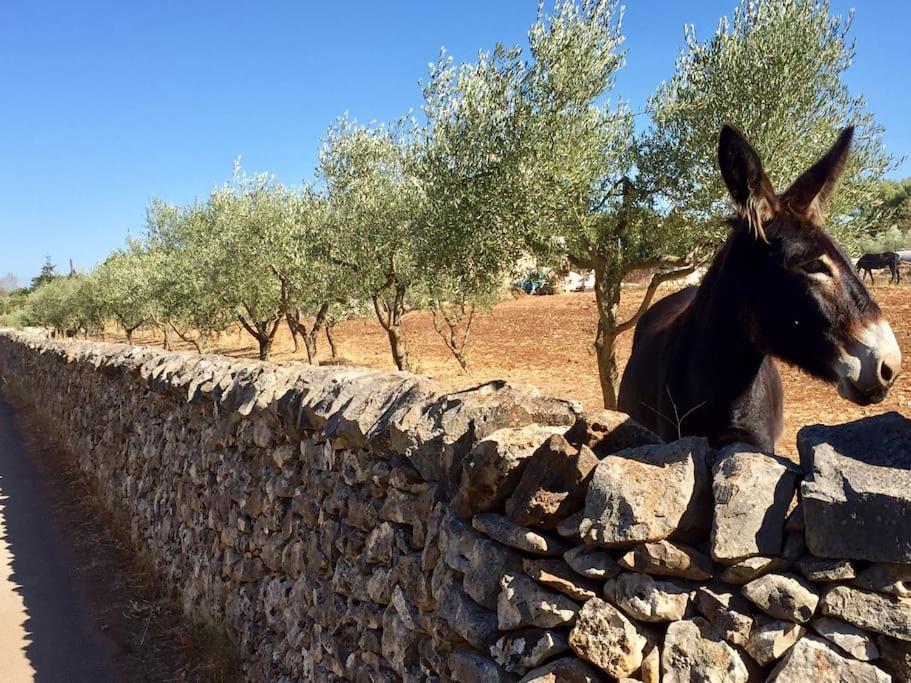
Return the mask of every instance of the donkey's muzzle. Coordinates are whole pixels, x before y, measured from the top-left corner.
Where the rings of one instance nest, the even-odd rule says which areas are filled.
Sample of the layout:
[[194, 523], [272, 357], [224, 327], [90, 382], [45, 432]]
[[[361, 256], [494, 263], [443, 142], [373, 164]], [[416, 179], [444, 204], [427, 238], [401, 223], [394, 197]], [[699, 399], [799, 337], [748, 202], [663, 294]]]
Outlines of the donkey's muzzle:
[[901, 371], [901, 353], [891, 327], [884, 319], [880, 318], [866, 327], [857, 338], [845, 347], [837, 363], [838, 383], [839, 394], [844, 398], [860, 405], [866, 405], [882, 402]]

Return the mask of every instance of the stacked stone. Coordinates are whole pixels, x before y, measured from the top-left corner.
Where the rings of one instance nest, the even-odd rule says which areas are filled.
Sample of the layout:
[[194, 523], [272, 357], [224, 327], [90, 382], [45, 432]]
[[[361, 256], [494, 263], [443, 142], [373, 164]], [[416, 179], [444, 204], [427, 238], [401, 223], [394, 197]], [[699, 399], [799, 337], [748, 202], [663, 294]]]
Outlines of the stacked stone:
[[476, 605], [472, 617], [486, 626], [474, 652], [457, 652], [452, 656], [454, 681], [627, 681], [911, 681], [911, 435], [911, 422], [895, 413], [840, 426], [805, 428], [800, 435], [801, 466], [740, 443], [714, 452], [703, 439], [689, 437], [667, 444], [620, 413], [601, 411], [583, 417], [564, 434], [551, 434], [540, 448], [531, 430], [492, 433], [464, 462], [460, 489], [440, 531], [441, 550], [450, 578]]
[[607, 411], [580, 416], [579, 406], [499, 381], [448, 395], [418, 376], [358, 369], [285, 366], [116, 345], [47, 340], [0, 333], [0, 372], [12, 388], [31, 403], [97, 486], [104, 502], [130, 521], [134, 540], [179, 593], [187, 611], [223, 628], [237, 645], [247, 679], [257, 681], [679, 681], [910, 681], [911, 670], [911, 422], [895, 414], [800, 432], [800, 465], [738, 444], [715, 452], [700, 438], [665, 443], [624, 415]]
[[157, 349], [0, 335], [0, 371], [20, 398], [30, 401], [86, 473], [95, 480], [103, 502], [130, 522], [134, 541], [180, 595], [187, 611], [225, 630], [236, 645], [247, 681], [398, 681], [451, 680], [450, 653], [482, 644], [483, 635], [471, 615], [484, 611], [435, 569], [441, 563], [437, 536], [465, 455], [493, 431], [526, 426], [540, 436], [553, 429], [538, 424], [571, 425], [581, 411], [576, 403], [542, 396], [536, 389], [494, 382], [465, 391], [441, 395], [435, 385], [411, 375], [352, 368], [285, 367], [213, 356], [161, 352]]

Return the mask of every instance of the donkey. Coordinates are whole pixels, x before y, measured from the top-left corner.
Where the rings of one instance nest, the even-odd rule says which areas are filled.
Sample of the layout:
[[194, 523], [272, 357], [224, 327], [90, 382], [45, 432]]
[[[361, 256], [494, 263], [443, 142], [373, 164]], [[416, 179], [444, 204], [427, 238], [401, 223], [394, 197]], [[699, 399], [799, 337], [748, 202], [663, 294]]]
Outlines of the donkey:
[[885, 252], [881, 253], [876, 253], [864, 254], [857, 262], [856, 269], [861, 275], [862, 282], [868, 274], [872, 284], [875, 284], [873, 273], [873, 269], [889, 268], [891, 275], [890, 282], [900, 283], [900, 268], [901, 260], [899, 254], [895, 252]]
[[739, 440], [772, 453], [782, 429], [782, 385], [773, 357], [797, 366], [816, 377], [837, 384], [839, 395], [862, 406], [882, 401], [901, 369], [901, 354], [891, 327], [857, 276], [850, 262], [823, 229], [822, 209], [844, 167], [854, 131], [846, 127], [830, 150], [801, 175], [784, 194], [775, 194], [757, 153], [738, 130], [726, 124], [719, 135], [718, 156], [721, 173], [738, 212], [730, 221], [732, 231], [699, 286], [686, 288], [659, 301], [648, 310], [636, 326], [631, 357], [622, 377], [618, 407], [665, 438], [702, 434], [716, 447]]

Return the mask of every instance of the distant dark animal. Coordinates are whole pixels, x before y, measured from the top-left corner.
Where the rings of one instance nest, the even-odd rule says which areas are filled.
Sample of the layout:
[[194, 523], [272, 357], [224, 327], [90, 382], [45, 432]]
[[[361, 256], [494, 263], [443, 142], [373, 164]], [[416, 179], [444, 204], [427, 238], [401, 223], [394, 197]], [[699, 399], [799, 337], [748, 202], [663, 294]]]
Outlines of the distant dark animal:
[[901, 264], [911, 264], [911, 249], [904, 249], [902, 250], [898, 250], [895, 252], [899, 258], [899, 267], [898, 271], [900, 276], [900, 268]]
[[900, 272], [899, 268], [901, 261], [900, 256], [895, 252], [877, 253], [865, 254], [857, 261], [856, 268], [861, 275], [862, 282], [868, 274], [871, 280], [871, 284], [875, 284], [874, 276], [872, 271], [875, 269], [889, 268], [891, 273], [890, 282], [900, 283]]
[[775, 193], [756, 152], [736, 128], [723, 126], [717, 151], [721, 173], [739, 213], [729, 220], [733, 232], [714, 259], [701, 284], [671, 294], [651, 307], [637, 325], [630, 359], [623, 376], [619, 394], [619, 408], [667, 439], [692, 434], [706, 436], [715, 447], [740, 440], [772, 452], [782, 429], [782, 386], [773, 356], [837, 385], [840, 396], [861, 405], [882, 401], [901, 369], [901, 355], [893, 332], [848, 260], [822, 228], [822, 209], [844, 167], [854, 130], [845, 128], [832, 148], [781, 195]]

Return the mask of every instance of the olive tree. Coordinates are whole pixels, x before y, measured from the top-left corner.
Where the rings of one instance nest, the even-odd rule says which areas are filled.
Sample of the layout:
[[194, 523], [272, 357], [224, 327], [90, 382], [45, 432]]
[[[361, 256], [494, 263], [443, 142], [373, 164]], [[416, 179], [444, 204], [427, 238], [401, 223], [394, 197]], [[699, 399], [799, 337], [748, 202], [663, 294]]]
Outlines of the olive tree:
[[[726, 197], [715, 163], [717, 133], [725, 120], [740, 125], [768, 158], [773, 177], [780, 183], [787, 182], [834, 139], [839, 128], [853, 122], [861, 127], [857, 150], [846, 172], [838, 201], [831, 208], [837, 233], [851, 233], [851, 209], [867, 195], [872, 181], [889, 164], [879, 140], [879, 130], [860, 98], [850, 95], [841, 78], [853, 55], [847, 22], [830, 14], [828, 4], [801, 0], [743, 0], [730, 23], [723, 19], [712, 39], [701, 45], [690, 32], [671, 81], [659, 87], [648, 105], [654, 122], [640, 141], [634, 138], [631, 115], [621, 106], [611, 109], [606, 100], [623, 59], [621, 17], [616, 4], [605, 0], [577, 3], [566, 1], [557, 3], [552, 17], [539, 16], [529, 35], [533, 62], [525, 81], [524, 97], [532, 109], [526, 127], [529, 200], [541, 225], [564, 240], [569, 256], [580, 267], [593, 268], [599, 321], [595, 345], [605, 407], [616, 406], [618, 372], [615, 343], [619, 334], [634, 327], [651, 302], [661, 283], [693, 272], [699, 247], [722, 240]], [[622, 280], [636, 270], [655, 270], [638, 309], [625, 321], [618, 316]]]
[[741, 0], [731, 19], [723, 18], [711, 38], [700, 43], [692, 27], [685, 29], [685, 47], [678, 60], [673, 78], [659, 87], [648, 103], [654, 124], [642, 142], [642, 185], [668, 202], [688, 225], [688, 241], [701, 237], [716, 241], [725, 235], [723, 220], [729, 210], [726, 193], [716, 162], [718, 131], [725, 122], [738, 126], [762, 154], [765, 170], [776, 189], [783, 190], [826, 149], [845, 125], [858, 127], [848, 165], [827, 209], [833, 234], [849, 243], [865, 228], [861, 208], [878, 199], [879, 179], [892, 163], [881, 142], [882, 130], [860, 96], [850, 92], [842, 77], [854, 60], [855, 46], [850, 34], [851, 16], [834, 15], [827, 0]]
[[55, 334], [72, 334], [77, 327], [77, 317], [75, 304], [76, 298], [81, 282], [81, 278], [73, 277], [55, 277], [44, 282], [35, 288], [28, 296], [25, 313], [25, 321], [31, 325], [44, 327]]
[[579, 268], [594, 270], [598, 323], [594, 344], [605, 407], [615, 408], [618, 376], [615, 345], [616, 337], [635, 323], [618, 319], [620, 283], [642, 257], [655, 249], [636, 212], [628, 210], [629, 185], [625, 180], [636, 159], [632, 116], [622, 104], [612, 106], [606, 98], [624, 61], [621, 9], [613, 2], [586, 2], [581, 5], [566, 1], [556, 4], [553, 15], [547, 18], [541, 11], [528, 36], [534, 61], [526, 78], [524, 95], [532, 111], [526, 132], [529, 155], [529, 195], [536, 199], [542, 224], [562, 241], [572, 262]]
[[420, 180], [424, 199], [421, 226], [416, 242], [419, 262], [436, 331], [463, 370], [468, 372], [471, 328], [478, 308], [493, 304], [513, 273], [514, 266], [527, 248], [528, 235], [523, 232], [524, 197], [516, 189], [520, 184], [521, 120], [523, 109], [518, 106], [523, 70], [520, 51], [499, 46], [491, 53], [481, 53], [477, 62], [455, 66], [445, 54], [430, 68], [430, 76], [423, 90], [425, 125], [414, 163], [415, 175]]
[[422, 195], [418, 181], [409, 170], [415, 144], [410, 130], [404, 123], [394, 128], [358, 125], [343, 117], [328, 132], [320, 149], [319, 170], [328, 194], [331, 233], [329, 257], [334, 264], [347, 270], [350, 276], [352, 298], [369, 301], [380, 324], [386, 333], [394, 363], [398, 369], [410, 369], [407, 343], [402, 328], [402, 317], [412, 308], [420, 305], [423, 295], [416, 256], [416, 235], [421, 225]]
[[86, 339], [92, 334], [103, 334], [106, 314], [103, 299], [99, 290], [98, 279], [93, 272], [89, 274], [76, 276], [78, 285], [73, 293], [70, 304], [76, 331], [81, 331]]
[[271, 269], [279, 281], [283, 311], [296, 348], [298, 337], [303, 341], [309, 363], [319, 364], [318, 336], [330, 321], [330, 313], [335, 302], [343, 299], [350, 284], [351, 271], [330, 258], [329, 232], [331, 227], [329, 202], [309, 187], [298, 194], [289, 196], [291, 216], [288, 230], [282, 233], [274, 245]]
[[134, 333], [139, 329], [155, 321], [158, 314], [152, 285], [155, 261], [149, 251], [136, 241], [130, 241], [125, 248], [116, 251], [97, 267], [93, 274], [94, 282], [94, 291], [99, 311], [105, 318], [114, 318], [123, 330], [128, 343], [132, 343]]
[[153, 274], [152, 287], [162, 323], [171, 329], [181, 340], [192, 345], [201, 354], [215, 333], [225, 329], [234, 318], [220, 293], [210, 285], [208, 264], [212, 262], [209, 250], [214, 230], [206, 205], [196, 203], [183, 207], [168, 204], [154, 198], [147, 211], [147, 236], [150, 247], [158, 255], [158, 262]]
[[268, 360], [284, 312], [281, 285], [272, 268], [276, 246], [285, 240], [293, 219], [290, 191], [273, 178], [264, 174], [253, 177], [244, 174], [237, 168], [233, 180], [212, 192], [205, 208], [205, 218], [199, 225], [200, 229], [193, 232], [189, 258], [196, 257], [202, 279], [210, 294], [257, 342], [260, 360]]

